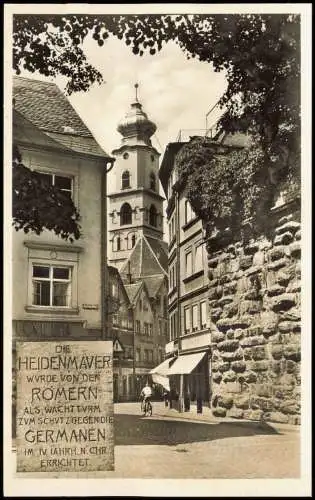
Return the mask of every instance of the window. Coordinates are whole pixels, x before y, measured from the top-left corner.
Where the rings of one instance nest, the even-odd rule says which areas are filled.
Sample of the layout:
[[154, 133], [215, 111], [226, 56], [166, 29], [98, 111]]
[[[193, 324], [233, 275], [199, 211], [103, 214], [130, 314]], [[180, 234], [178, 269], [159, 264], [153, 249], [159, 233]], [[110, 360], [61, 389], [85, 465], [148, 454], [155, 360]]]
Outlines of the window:
[[64, 307], [70, 307], [71, 297], [71, 267], [64, 267], [37, 265], [33, 265], [32, 272], [32, 286], [33, 290], [32, 297], [32, 304], [39, 306]]
[[133, 315], [132, 311], [129, 310], [128, 313], [128, 329], [132, 330], [133, 328]]
[[128, 203], [124, 203], [121, 208], [120, 213], [120, 225], [127, 225], [132, 223], [132, 211], [131, 207]]
[[191, 251], [187, 253], [186, 254], [185, 258], [186, 260], [185, 264], [186, 268], [186, 276], [190, 276], [192, 273], [192, 253]]
[[147, 349], [145, 349], [144, 352], [144, 357], [145, 361], [148, 361], [149, 357], [149, 353]]
[[166, 338], [168, 335], [168, 325], [166, 321], [164, 324], [164, 334]]
[[148, 335], [148, 323], [146, 322], [144, 322], [144, 334], [147, 335]]
[[155, 191], [156, 189], [156, 178], [154, 173], [151, 173], [150, 176], [150, 189]]
[[114, 236], [113, 241], [113, 251], [120, 251], [121, 249], [121, 239], [119, 235], [115, 235], [117, 236]]
[[149, 224], [152, 226], [156, 227], [157, 225], [157, 214], [156, 207], [153, 205], [152, 204], [149, 210]]
[[169, 226], [169, 238], [170, 242], [171, 242], [175, 235], [175, 215], [172, 215], [174, 216], [170, 219]]
[[162, 320], [159, 320], [159, 335], [163, 335], [163, 324]]
[[186, 200], [185, 203], [185, 223], [187, 223], [189, 222], [196, 217], [196, 215], [191, 206], [188, 200]]
[[116, 298], [118, 297], [118, 284], [116, 282], [112, 282], [112, 296]]
[[135, 329], [136, 333], [140, 333], [140, 327], [141, 329], [140, 325], [141, 325], [139, 320], [136, 320], [135, 323]]
[[192, 330], [194, 331], [198, 330], [199, 325], [198, 322], [198, 305], [196, 304], [192, 306]]
[[136, 235], [133, 233], [129, 233], [127, 239], [127, 247], [128, 249], [132, 249], [135, 245], [136, 241]]
[[136, 360], [138, 363], [141, 359], [141, 349], [137, 348], [136, 351]]
[[201, 328], [206, 328], [207, 326], [207, 308], [206, 301], [204, 301], [200, 303], [200, 318]]
[[173, 288], [173, 280], [172, 276], [173, 272], [173, 267], [170, 267], [169, 272], [169, 287], [171, 291]]
[[112, 322], [114, 326], [118, 326], [119, 324], [119, 318], [118, 314], [113, 314], [112, 317]]
[[123, 328], [128, 328], [128, 319], [124, 316], [123, 315], [121, 322], [122, 329]]
[[176, 262], [170, 268], [169, 278], [170, 290], [173, 290], [176, 286], [177, 283], [176, 282], [177, 275]]
[[204, 266], [203, 265], [203, 248], [201, 244], [200, 244], [196, 247], [195, 252], [195, 257], [194, 261], [195, 267], [195, 272], [202, 270]]
[[41, 179], [46, 185], [53, 186], [57, 187], [71, 198], [73, 194], [73, 179], [70, 177], [53, 174], [48, 173], [38, 172], [38, 174]]
[[139, 308], [141, 312], [142, 310], [143, 304], [142, 303], [142, 299], [140, 299], [139, 304]]
[[167, 312], [168, 304], [167, 298], [165, 295], [163, 298], [163, 316], [165, 317], [167, 316]]
[[153, 362], [153, 350], [148, 350], [148, 360], [149, 362]]
[[190, 307], [186, 307], [184, 310], [184, 315], [185, 329], [185, 333], [189, 333], [191, 329], [191, 314]]
[[169, 323], [170, 329], [170, 341], [174, 340], [177, 336], [177, 314], [175, 311], [170, 317]]
[[152, 336], [153, 334], [153, 324], [149, 323], [149, 336]]
[[154, 155], [151, 154], [151, 160], [153, 163], [155, 159]]
[[125, 189], [130, 188], [130, 175], [129, 171], [124, 171], [122, 175], [122, 189]]
[[125, 152], [123, 155], [123, 159], [125, 159], [125, 160], [129, 158], [129, 156], [128, 152]]

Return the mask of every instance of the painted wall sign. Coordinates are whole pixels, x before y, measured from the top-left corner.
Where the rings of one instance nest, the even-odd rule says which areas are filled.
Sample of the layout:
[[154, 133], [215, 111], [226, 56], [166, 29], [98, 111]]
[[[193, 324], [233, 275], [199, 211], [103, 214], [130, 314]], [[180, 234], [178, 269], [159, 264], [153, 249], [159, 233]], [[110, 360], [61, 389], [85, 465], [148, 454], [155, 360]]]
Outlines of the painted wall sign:
[[83, 304], [82, 307], [83, 309], [90, 310], [97, 310], [99, 309], [99, 305], [97, 304]]
[[109, 471], [114, 469], [112, 370], [112, 343], [107, 341], [81, 341], [71, 342], [61, 341], [59, 342], [17, 342], [16, 370], [17, 384], [17, 472], [58, 472], [61, 477], [63, 472]]

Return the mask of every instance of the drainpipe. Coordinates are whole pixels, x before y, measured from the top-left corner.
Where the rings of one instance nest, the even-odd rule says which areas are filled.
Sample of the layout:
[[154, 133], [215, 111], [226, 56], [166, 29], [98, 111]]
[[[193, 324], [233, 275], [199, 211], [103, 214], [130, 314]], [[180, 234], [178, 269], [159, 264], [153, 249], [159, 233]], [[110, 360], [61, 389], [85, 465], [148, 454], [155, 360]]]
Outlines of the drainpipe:
[[108, 287], [109, 283], [108, 277], [107, 258], [107, 182], [107, 175], [113, 168], [115, 160], [114, 158], [108, 158], [105, 167], [102, 171], [101, 186], [101, 340], [109, 340], [111, 333], [109, 333], [108, 322], [108, 307], [109, 291]]

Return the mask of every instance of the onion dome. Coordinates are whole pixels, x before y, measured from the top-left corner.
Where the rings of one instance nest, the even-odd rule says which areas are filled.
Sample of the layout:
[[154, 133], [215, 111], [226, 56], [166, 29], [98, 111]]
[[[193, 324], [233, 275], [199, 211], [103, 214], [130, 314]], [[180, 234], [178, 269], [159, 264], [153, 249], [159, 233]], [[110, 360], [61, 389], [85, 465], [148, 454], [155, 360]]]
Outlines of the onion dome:
[[[151, 146], [151, 142], [150, 138], [155, 132], [157, 127], [150, 119], [149, 121], [147, 114], [142, 110], [142, 106], [138, 100], [136, 95], [136, 99], [131, 105], [129, 110], [126, 114], [124, 118], [120, 121], [118, 125], [117, 130], [123, 137], [123, 143], [136, 143], [134, 142], [145, 144]], [[136, 83], [135, 87], [137, 90], [138, 86]]]

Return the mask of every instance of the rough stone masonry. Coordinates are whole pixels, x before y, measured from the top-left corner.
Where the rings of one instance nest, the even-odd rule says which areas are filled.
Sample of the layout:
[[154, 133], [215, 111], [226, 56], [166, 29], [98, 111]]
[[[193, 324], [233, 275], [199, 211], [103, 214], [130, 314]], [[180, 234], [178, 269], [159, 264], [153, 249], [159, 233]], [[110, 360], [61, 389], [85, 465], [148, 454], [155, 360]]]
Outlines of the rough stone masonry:
[[209, 302], [211, 318], [216, 328], [212, 333], [212, 411], [214, 416], [266, 421], [295, 424], [300, 424], [300, 386], [301, 335], [300, 294], [301, 290], [300, 207], [297, 202], [292, 202], [276, 210], [270, 217], [271, 238], [261, 237], [248, 239], [246, 243], [239, 241], [219, 246], [214, 254], [208, 243]]

